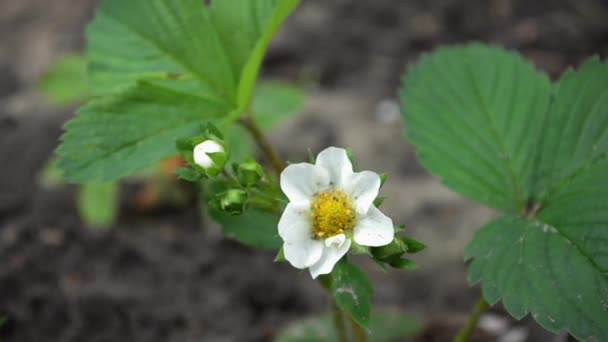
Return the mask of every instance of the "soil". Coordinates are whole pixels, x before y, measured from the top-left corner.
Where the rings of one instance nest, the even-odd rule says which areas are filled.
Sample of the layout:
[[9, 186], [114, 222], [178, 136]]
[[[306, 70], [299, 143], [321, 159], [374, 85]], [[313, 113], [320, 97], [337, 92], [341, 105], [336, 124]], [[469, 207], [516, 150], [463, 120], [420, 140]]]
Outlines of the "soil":
[[[73, 115], [73, 109], [52, 108], [36, 91], [36, 82], [57, 57], [84, 48], [83, 28], [92, 17], [97, 0], [54, 0], [52, 7], [44, 0], [22, 0], [0, 2], [0, 215], [0, 315], [7, 319], [0, 329], [0, 340], [7, 342], [76, 341], [269, 341], [288, 322], [326, 310], [326, 298], [316, 283], [287, 265], [273, 263], [274, 253], [257, 251], [223, 238], [218, 229], [199, 215], [194, 201], [182, 206], [168, 203], [143, 211], [133, 204], [133, 185], [124, 186], [119, 221], [109, 231], [87, 228], [77, 215], [74, 186], [45, 186], [38, 181], [42, 167], [50, 157], [60, 135], [62, 124]], [[467, 286], [462, 250], [477, 228], [496, 214], [447, 190], [418, 165], [412, 149], [402, 137], [402, 125], [394, 109], [401, 73], [415, 58], [439, 45], [478, 40], [517, 49], [555, 79], [567, 66], [579, 64], [588, 54], [608, 55], [608, 3], [601, 0], [472, 0], [305, 0], [274, 41], [265, 63], [265, 76], [298, 82], [306, 87], [310, 97], [304, 114], [283, 123], [270, 137], [286, 159], [304, 159], [308, 146], [315, 151], [329, 145], [351, 146], [363, 167], [392, 175], [383, 193], [389, 197], [383, 208], [395, 221], [407, 224], [411, 234], [429, 244], [429, 249], [418, 257], [419, 271], [383, 273], [363, 259], [360, 265], [370, 272], [376, 286], [375, 304], [394, 307], [413, 313], [426, 322], [423, 332], [412, 341], [449, 341], [478, 296], [479, 288]], [[493, 341], [523, 332], [523, 338], [508, 341], [566, 341], [568, 336], [548, 334], [528, 318], [514, 323], [497, 304], [485, 318], [485, 330], [478, 333], [476, 341]], [[507, 326], [498, 333], [492, 322]]]

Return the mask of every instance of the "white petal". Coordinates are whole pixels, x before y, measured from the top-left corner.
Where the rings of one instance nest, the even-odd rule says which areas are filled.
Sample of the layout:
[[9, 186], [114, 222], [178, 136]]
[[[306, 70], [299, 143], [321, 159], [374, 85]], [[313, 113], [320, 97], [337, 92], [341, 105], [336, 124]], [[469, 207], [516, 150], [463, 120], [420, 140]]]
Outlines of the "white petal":
[[365, 215], [375, 199], [378, 195], [381, 182], [379, 174], [369, 171], [362, 171], [364, 172], [355, 173], [345, 179], [344, 190], [354, 202], [355, 209], [360, 215]]
[[329, 147], [319, 153], [316, 159], [316, 164], [322, 167], [328, 171], [330, 180], [335, 188], [342, 188], [345, 178], [351, 175], [353, 172], [352, 164], [348, 158], [346, 150], [341, 148]]
[[211, 158], [206, 154], [209, 153], [225, 152], [223, 146], [217, 142], [212, 140], [206, 140], [196, 146], [193, 151], [193, 158], [195, 163], [202, 167], [206, 169], [213, 166], [213, 162]]
[[293, 266], [299, 269], [303, 269], [317, 263], [321, 257], [323, 252], [324, 246], [323, 242], [320, 240], [315, 240], [309, 237], [309, 239], [293, 242], [285, 242], [283, 246], [283, 252], [286, 260]]
[[324, 240], [324, 243], [326, 247], [332, 247], [338, 248], [342, 247], [345, 242], [347, 239], [345, 235], [346, 234], [338, 234], [338, 235], [330, 237]]
[[318, 166], [306, 163], [291, 164], [281, 173], [280, 184], [282, 190], [291, 202], [307, 200], [311, 199], [316, 193], [325, 190], [329, 185], [329, 176], [326, 170]]
[[286, 207], [278, 223], [278, 228], [279, 236], [286, 242], [294, 242], [311, 239], [312, 235], [312, 224], [310, 216], [310, 203], [307, 201], [303, 201], [299, 202], [290, 202]]
[[378, 209], [372, 205], [369, 209], [367, 215], [360, 217], [354, 229], [354, 240], [359, 244], [365, 246], [370, 246], [374, 247], [387, 245], [394, 239], [394, 229], [392, 220], [386, 216]]
[[316, 263], [309, 267], [309, 271], [313, 279], [316, 279], [319, 275], [324, 274], [329, 274], [333, 269], [336, 263], [346, 254], [349, 249], [351, 245], [351, 240], [346, 239], [340, 247], [336, 247], [333, 245], [330, 247], [324, 247], [322, 255]]

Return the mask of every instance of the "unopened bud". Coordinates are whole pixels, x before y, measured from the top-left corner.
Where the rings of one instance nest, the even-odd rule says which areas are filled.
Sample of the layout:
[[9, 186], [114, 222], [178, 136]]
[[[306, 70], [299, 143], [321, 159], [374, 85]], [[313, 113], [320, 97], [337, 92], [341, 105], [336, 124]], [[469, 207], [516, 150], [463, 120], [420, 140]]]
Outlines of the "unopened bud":
[[242, 185], [247, 187], [257, 185], [263, 175], [263, 169], [260, 164], [253, 160], [248, 160], [238, 165], [237, 170], [238, 177], [239, 181]]
[[221, 210], [229, 213], [233, 215], [237, 215], [242, 213], [244, 211], [246, 203], [248, 199], [248, 193], [245, 191], [237, 189], [232, 189], [219, 194], [219, 205]]
[[193, 150], [193, 159], [196, 164], [204, 169], [208, 174], [213, 175], [217, 174], [223, 168], [227, 158], [224, 146], [213, 140], [206, 140], [195, 146]]

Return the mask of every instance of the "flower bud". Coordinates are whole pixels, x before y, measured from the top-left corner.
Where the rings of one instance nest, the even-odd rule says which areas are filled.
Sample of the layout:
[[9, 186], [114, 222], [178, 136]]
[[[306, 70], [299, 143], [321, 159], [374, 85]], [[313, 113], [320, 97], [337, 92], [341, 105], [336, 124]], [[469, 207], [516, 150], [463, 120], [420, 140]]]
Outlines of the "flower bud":
[[218, 194], [219, 198], [219, 206], [221, 210], [229, 213], [233, 215], [237, 215], [242, 213], [244, 211], [246, 203], [248, 199], [248, 193], [245, 191], [237, 189], [231, 189]]
[[237, 173], [239, 181], [242, 185], [247, 187], [257, 185], [263, 175], [263, 169], [260, 164], [253, 160], [248, 160], [238, 165], [237, 169]]
[[193, 157], [194, 163], [201, 167], [211, 176], [215, 175], [221, 171], [227, 159], [227, 156], [223, 145], [214, 140], [205, 140], [194, 147], [193, 152]]

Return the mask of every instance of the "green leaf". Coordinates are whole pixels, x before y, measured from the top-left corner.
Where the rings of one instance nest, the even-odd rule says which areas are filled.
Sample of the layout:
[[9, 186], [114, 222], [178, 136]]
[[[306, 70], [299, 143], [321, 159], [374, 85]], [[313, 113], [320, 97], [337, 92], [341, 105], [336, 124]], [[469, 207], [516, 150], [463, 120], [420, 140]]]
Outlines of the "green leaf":
[[52, 104], [61, 106], [70, 104], [85, 99], [88, 95], [88, 91], [86, 71], [87, 60], [83, 55], [67, 55], [56, 61], [52, 68], [43, 76], [39, 83], [39, 88], [43, 95], [47, 97]]
[[590, 58], [576, 71], [570, 69], [561, 78], [555, 88], [554, 100], [544, 123], [541, 147], [535, 177], [535, 189], [536, 197], [544, 203], [549, 203], [556, 194], [565, 186], [607, 158], [608, 152], [608, 64], [602, 62], [597, 58]]
[[179, 137], [195, 135], [201, 122], [221, 117], [227, 110], [227, 105], [203, 94], [197, 81], [189, 80], [176, 81], [156, 80], [142, 81], [125, 93], [93, 100], [79, 110], [79, 116], [66, 124], [62, 142], [57, 151], [59, 158], [59, 166], [68, 180], [77, 182], [90, 181], [107, 181], [131, 174], [144, 168], [154, 162], [176, 154], [175, 139]]
[[288, 117], [301, 111], [303, 107], [305, 98], [303, 91], [298, 87], [288, 84], [280, 82], [262, 82], [256, 88], [252, 105], [252, 109], [257, 123], [264, 129], [270, 129], [283, 119]]
[[442, 49], [421, 61], [405, 80], [405, 89], [402, 95], [410, 140], [416, 144], [421, 161], [432, 172], [443, 178], [447, 185], [471, 198], [504, 211], [509, 215], [491, 222], [479, 231], [467, 248], [465, 257], [473, 259], [469, 273], [471, 283], [482, 281], [484, 295], [490, 304], [502, 299], [505, 307], [514, 317], [520, 318], [529, 313], [544, 327], [551, 331], [567, 330], [579, 339], [593, 341], [608, 340], [608, 261], [605, 250], [608, 233], [608, 173], [608, 65], [592, 57], [576, 71], [568, 70], [555, 87], [550, 87], [546, 76], [538, 74], [517, 55], [493, 48], [472, 44], [462, 47]]
[[534, 67], [517, 54], [500, 49], [477, 44], [441, 49], [423, 58], [406, 76], [401, 94], [408, 137], [416, 147], [419, 160], [431, 173], [442, 178], [447, 186], [474, 200], [509, 213], [520, 212], [532, 194], [532, 183], [534, 171], [536, 149], [545, 126], [544, 118], [547, 114], [550, 100], [551, 85], [547, 76], [536, 71]]
[[[396, 310], [382, 309], [374, 312], [369, 325], [370, 332], [368, 336], [368, 342], [389, 342], [417, 335], [421, 329], [421, 324], [413, 317]], [[334, 342], [338, 340], [334, 329], [332, 316], [329, 313], [324, 315], [300, 320], [292, 323], [282, 330], [275, 339], [275, 342]]]
[[211, 93], [232, 103], [235, 95], [236, 85], [234, 71], [230, 65], [228, 55], [213, 24], [208, 12], [199, 0], [132, 0], [128, 1], [116, 0], [105, 0], [98, 8], [95, 18], [87, 29], [88, 49], [92, 87], [95, 94], [104, 94], [122, 89], [126, 86], [132, 85], [138, 80], [152, 76], [178, 77], [184, 74], [196, 75], [207, 86], [206, 93]]
[[[581, 228], [577, 233], [573, 226], [563, 225], [558, 226], [539, 220], [509, 216], [498, 219], [481, 228], [467, 248], [465, 257], [473, 259], [469, 271], [469, 280], [471, 284], [483, 281], [482, 285], [484, 296], [491, 305], [502, 298], [505, 309], [515, 318], [520, 319], [530, 312], [536, 321], [545, 328], [553, 332], [566, 330], [579, 339], [589, 341], [601, 341], [608, 340], [608, 261], [605, 250], [608, 233], [606, 226], [591, 222]], [[608, 206], [606, 200], [603, 205], [603, 218], [607, 218]]]
[[116, 220], [118, 207], [118, 196], [119, 186], [118, 182], [109, 182], [107, 183], [86, 183], [81, 186], [78, 196], [78, 208], [81, 217], [87, 225], [96, 228], [106, 228], [113, 224]]
[[254, 209], [245, 210], [241, 215], [232, 215], [209, 207], [208, 211], [210, 216], [223, 227], [224, 233], [229, 237], [237, 240], [242, 243], [256, 248], [272, 250], [277, 250], [282, 246], [282, 242], [278, 234], [277, 225], [278, 227], [278, 217], [270, 213]]
[[364, 328], [368, 328], [370, 318], [371, 302], [371, 298], [373, 294], [373, 287], [366, 274], [353, 264], [349, 263], [344, 257], [341, 261], [336, 264], [332, 273], [331, 292], [338, 306], [355, 320], [359, 324]]

